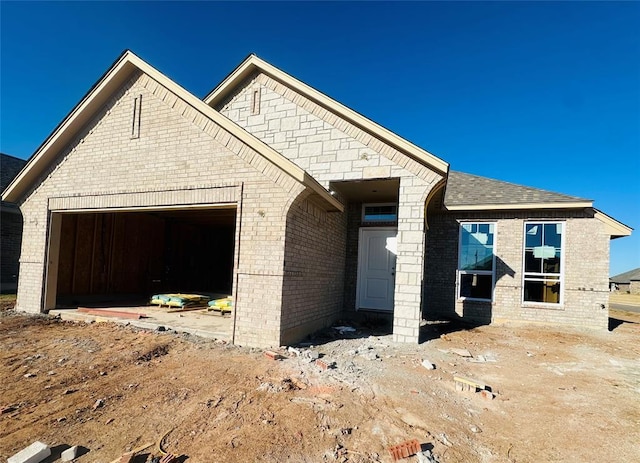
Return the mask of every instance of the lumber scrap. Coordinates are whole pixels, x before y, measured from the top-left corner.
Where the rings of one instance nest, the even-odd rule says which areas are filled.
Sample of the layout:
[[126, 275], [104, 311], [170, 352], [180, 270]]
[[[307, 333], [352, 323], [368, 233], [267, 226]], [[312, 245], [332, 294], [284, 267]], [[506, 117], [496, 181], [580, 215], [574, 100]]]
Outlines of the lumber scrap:
[[125, 453], [116, 459], [109, 463], [128, 463], [132, 461], [136, 454], [152, 446], [154, 442], [151, 442], [136, 448], [129, 452]]

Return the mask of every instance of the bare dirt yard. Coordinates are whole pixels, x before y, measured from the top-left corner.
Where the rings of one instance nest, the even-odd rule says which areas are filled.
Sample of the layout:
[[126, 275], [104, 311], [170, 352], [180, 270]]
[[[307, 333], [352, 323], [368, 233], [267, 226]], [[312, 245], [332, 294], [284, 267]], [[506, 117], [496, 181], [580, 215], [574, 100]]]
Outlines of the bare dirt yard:
[[[424, 326], [426, 341], [419, 345], [396, 345], [389, 337], [357, 326], [358, 331], [341, 334], [334, 328], [295, 350], [276, 349], [284, 358], [272, 361], [262, 350], [239, 347], [170, 331], [150, 331], [109, 323], [66, 322], [44, 316], [25, 316], [11, 311], [11, 302], [3, 299], [0, 319], [0, 457], [2, 461], [38, 439], [54, 448], [50, 461], [60, 461], [59, 453], [71, 444], [84, 447], [86, 453], [75, 461], [110, 463], [125, 452], [150, 441], [154, 445], [139, 453], [136, 462], [151, 461], [163, 449], [191, 462], [392, 462], [389, 447], [415, 438], [432, 456], [411, 456], [401, 461], [476, 462], [640, 462], [640, 314], [613, 312], [610, 332], [593, 332], [546, 326], [486, 326], [469, 329], [436, 322]], [[456, 391], [454, 376], [470, 377], [488, 384], [496, 398], [492, 400], [476, 392]], [[324, 370], [311, 358], [317, 353], [330, 368]], [[472, 357], [459, 356], [457, 349], [467, 349]], [[436, 367], [430, 370], [421, 364], [426, 359]]]

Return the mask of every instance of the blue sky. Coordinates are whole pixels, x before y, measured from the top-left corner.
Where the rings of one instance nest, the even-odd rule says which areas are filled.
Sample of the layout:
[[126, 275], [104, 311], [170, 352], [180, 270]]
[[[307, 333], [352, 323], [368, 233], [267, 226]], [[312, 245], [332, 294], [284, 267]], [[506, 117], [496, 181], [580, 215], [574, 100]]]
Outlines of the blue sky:
[[640, 2], [537, 2], [312, 3], [118, 2], [1, 2], [0, 7], [0, 150], [27, 159], [124, 49], [129, 49], [201, 98], [252, 52], [450, 163], [453, 169], [596, 200], [595, 206], [635, 229], [634, 236], [612, 241], [611, 274], [640, 267]]

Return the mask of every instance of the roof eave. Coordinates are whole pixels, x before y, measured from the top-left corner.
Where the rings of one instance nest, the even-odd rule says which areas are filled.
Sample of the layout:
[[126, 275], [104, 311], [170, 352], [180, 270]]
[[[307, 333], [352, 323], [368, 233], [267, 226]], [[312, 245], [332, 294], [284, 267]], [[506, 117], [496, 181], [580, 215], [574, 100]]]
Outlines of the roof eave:
[[602, 222], [605, 226], [605, 228], [611, 239], [622, 238], [620, 237], [630, 236], [633, 230], [634, 229], [616, 220], [608, 215], [597, 209], [594, 209], [595, 212], [594, 217]]
[[426, 166], [446, 176], [449, 169], [449, 164], [443, 160], [410, 142], [315, 89], [254, 55], [250, 55], [212, 91], [204, 99], [205, 103], [213, 107], [220, 103], [237, 85], [256, 71], [260, 71], [288, 86], [311, 100], [386, 143]]
[[513, 210], [536, 209], [571, 209], [592, 207], [592, 201], [568, 201], [566, 202], [547, 202], [525, 203], [512, 203], [490, 204], [445, 205], [445, 209], [452, 211], [467, 211], [490, 210]]

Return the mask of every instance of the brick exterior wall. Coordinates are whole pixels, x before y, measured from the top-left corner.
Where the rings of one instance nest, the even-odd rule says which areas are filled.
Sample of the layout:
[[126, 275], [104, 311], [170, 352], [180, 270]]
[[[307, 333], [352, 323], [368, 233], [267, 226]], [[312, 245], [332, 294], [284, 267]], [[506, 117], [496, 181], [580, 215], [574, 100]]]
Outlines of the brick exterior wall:
[[289, 209], [286, 228], [284, 265], [285, 275], [283, 284], [282, 309], [282, 340], [284, 344], [299, 340], [305, 334], [328, 326], [341, 315], [344, 286], [344, 267], [346, 224], [346, 213], [326, 212], [300, 196]]
[[640, 294], [640, 281], [636, 280], [632, 280], [634, 281], [630, 281], [629, 288], [629, 293], [632, 294]]
[[22, 230], [23, 222], [21, 214], [17, 208], [10, 208], [3, 205], [0, 220], [0, 289], [3, 291], [15, 291], [17, 287], [19, 268], [19, 261], [22, 236]]
[[[419, 332], [424, 252], [424, 225], [425, 201], [432, 188], [441, 180], [442, 176], [337, 116], [264, 74], [257, 74], [247, 80], [218, 108], [222, 113], [304, 169], [324, 186], [329, 189], [331, 182], [368, 179], [400, 178], [398, 204], [398, 253], [397, 257], [394, 317], [394, 340], [401, 342], [418, 342]], [[255, 111], [252, 100], [255, 91], [259, 92], [259, 112]]]
[[[582, 211], [528, 211], [510, 212], [448, 213], [434, 214], [429, 217], [429, 230], [427, 236], [427, 259], [425, 263], [425, 303], [423, 309], [426, 316], [461, 317], [466, 320], [482, 323], [519, 322], [523, 321], [550, 324], [565, 324], [603, 329], [608, 328], [608, 306], [609, 238], [601, 221], [594, 218], [592, 212]], [[564, 263], [564, 300], [561, 306], [552, 307], [522, 302], [522, 281], [524, 221], [554, 220], [565, 222]], [[457, 300], [456, 275], [458, 254], [459, 221], [493, 221], [497, 222], [497, 235], [495, 239], [496, 277], [493, 303]], [[438, 262], [437, 267], [429, 264], [434, 262]]]
[[[52, 211], [63, 211], [75, 208], [187, 205], [235, 202], [238, 209], [236, 229], [236, 265], [234, 271], [234, 294], [237, 299], [235, 333], [235, 343], [259, 346], [279, 345], [281, 341], [285, 241], [288, 225], [287, 212], [296, 199], [307, 194], [304, 187], [219, 127], [147, 75], [139, 73], [121, 88], [43, 175], [21, 205], [25, 221], [17, 306], [19, 310], [37, 312], [43, 308], [45, 269], [48, 227]], [[139, 137], [131, 138], [133, 101], [143, 95]], [[297, 207], [296, 214], [303, 218], [316, 212]], [[286, 325], [292, 330], [296, 323], [287, 316]]]

